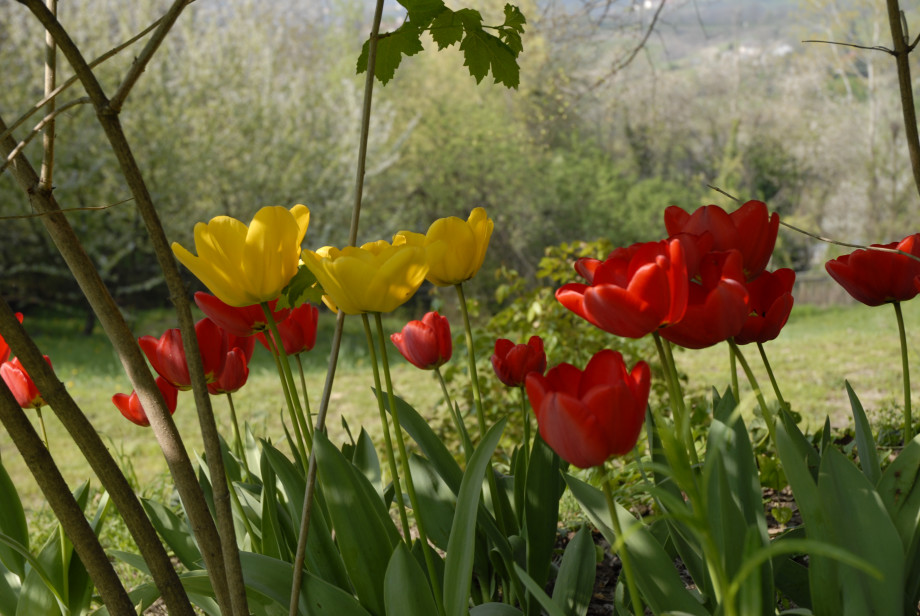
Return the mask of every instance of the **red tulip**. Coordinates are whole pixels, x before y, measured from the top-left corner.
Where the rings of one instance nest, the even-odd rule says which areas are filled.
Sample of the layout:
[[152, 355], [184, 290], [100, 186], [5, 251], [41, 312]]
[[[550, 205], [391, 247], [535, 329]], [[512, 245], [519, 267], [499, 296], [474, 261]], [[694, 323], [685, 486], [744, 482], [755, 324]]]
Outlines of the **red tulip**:
[[563, 363], [553, 368], [544, 376], [538, 373], [531, 373], [526, 380], [527, 393], [538, 422], [541, 437], [561, 457], [577, 467], [584, 468], [601, 465], [610, 457], [624, 455], [633, 449], [639, 436], [647, 407], [651, 378], [649, 366], [645, 362], [639, 361], [631, 372], [627, 370], [621, 353], [603, 349], [591, 359], [583, 372], [569, 364]]
[[674, 343], [687, 348], [704, 348], [733, 337], [740, 332], [750, 312], [747, 290], [744, 283], [741, 254], [737, 251], [712, 252], [704, 256], [700, 264], [700, 282], [690, 283], [688, 306], [684, 317], [677, 323], [661, 330], [661, 336]]
[[[24, 409], [37, 409], [46, 404], [33, 381], [20, 362], [17, 356], [13, 360], [4, 362], [0, 367], [0, 375], [16, 399], [19, 405]], [[48, 356], [43, 356], [45, 361], [51, 368], [51, 362]]]
[[[191, 382], [179, 328], [168, 329], [159, 339], [152, 336], [144, 336], [138, 339], [139, 344], [156, 372], [174, 386], [182, 390], [191, 389]], [[207, 317], [196, 322], [195, 330], [203, 363], [206, 381], [213, 382], [222, 371], [227, 352], [227, 337], [225, 332]]]
[[[242, 337], [250, 336], [268, 329], [266, 317], [262, 306], [258, 304], [242, 307], [234, 307], [225, 303], [217, 297], [204, 292], [196, 292], [194, 296], [195, 302], [205, 315], [229, 333]], [[273, 300], [267, 303], [276, 322], [280, 322], [287, 318], [290, 313], [290, 309], [273, 310], [278, 300]]]
[[390, 339], [405, 359], [418, 368], [425, 370], [431, 370], [436, 369], [450, 360], [452, 353], [452, 343], [450, 327], [448, 319], [436, 312], [427, 312], [422, 319], [409, 321], [400, 332], [391, 334]]
[[[1, 335], [0, 337], [0, 364], [4, 363], [9, 359], [11, 351], [9, 347]], [[21, 324], [23, 321], [23, 313], [16, 313], [15, 316]]]
[[569, 283], [557, 290], [555, 296], [562, 305], [603, 330], [623, 337], [640, 338], [660, 327], [678, 322], [686, 310], [688, 287], [689, 283], [683, 249], [678, 240], [665, 240], [658, 242], [642, 243], [614, 250], [603, 263], [588, 259], [579, 260], [575, 269], [585, 277], [589, 284]]
[[248, 336], [242, 337], [234, 335], [235, 334], [225, 332], [227, 339], [227, 346], [228, 352], [234, 348], [238, 348], [243, 352], [247, 365], [251, 359], [254, 352], [256, 337], [254, 336]]
[[545, 372], [547, 363], [543, 342], [539, 336], [531, 336], [527, 344], [514, 344], [511, 340], [501, 339], [496, 340], [494, 353], [491, 357], [491, 361], [496, 374], [502, 383], [510, 387], [516, 387], [523, 386], [528, 374], [535, 372], [541, 375]]
[[249, 376], [248, 361], [244, 351], [238, 347], [234, 347], [227, 354], [223, 369], [214, 382], [208, 383], [208, 391], [212, 394], [232, 393], [237, 391], [245, 385]]
[[[130, 396], [122, 393], [118, 393], [112, 396], [112, 401], [125, 418], [138, 425], [145, 427], [150, 425], [147, 415], [140, 402], [136, 392], [132, 391]], [[171, 414], [175, 412], [177, 404], [178, 389], [172, 386], [167, 380], [162, 377], [157, 377], [156, 383]]]
[[[315, 346], [319, 311], [317, 307], [308, 303], [306, 303], [290, 311], [290, 315], [284, 320], [278, 323], [278, 330], [287, 355], [295, 355], [302, 352], [311, 350]], [[260, 332], [257, 337], [264, 347], [269, 348], [265, 332]]]
[[795, 281], [795, 272], [786, 267], [772, 272], [765, 272], [746, 285], [749, 295], [750, 313], [741, 331], [733, 337], [737, 344], [747, 344], [753, 342], [765, 343], [776, 338], [786, 323], [793, 307], [792, 289]]
[[708, 232], [713, 238], [712, 250], [721, 251], [735, 249], [741, 252], [744, 272], [747, 280], [751, 280], [763, 272], [772, 255], [778, 231], [779, 217], [777, 213], [769, 214], [766, 205], [759, 201], [748, 201], [733, 212], [728, 213], [719, 206], [711, 205], [700, 207], [691, 214], [676, 206], [667, 207], [663, 217], [668, 234], [672, 237], [681, 233], [700, 235]]
[[[858, 301], [870, 306], [877, 306], [887, 302], [905, 301], [917, 296], [918, 290], [913, 281], [920, 273], [920, 261], [910, 257], [887, 251], [861, 249], [827, 262], [825, 266], [830, 276]], [[899, 242], [872, 246], [901, 251], [916, 256], [920, 256], [920, 233], [908, 236]]]

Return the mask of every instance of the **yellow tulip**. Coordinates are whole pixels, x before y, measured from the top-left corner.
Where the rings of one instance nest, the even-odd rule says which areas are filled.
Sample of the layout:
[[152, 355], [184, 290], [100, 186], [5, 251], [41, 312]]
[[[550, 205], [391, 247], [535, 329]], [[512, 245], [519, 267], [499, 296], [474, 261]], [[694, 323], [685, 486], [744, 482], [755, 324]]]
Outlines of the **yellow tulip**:
[[248, 226], [236, 219], [226, 216], [218, 216], [205, 223], [197, 223], [194, 228], [194, 238], [197, 257], [177, 243], [171, 244], [174, 254], [212, 293], [228, 305], [242, 307], [269, 301], [278, 297], [283, 289], [297, 272], [302, 242], [309, 224], [310, 212], [306, 206], [298, 204], [289, 210], [280, 206], [263, 207], [256, 214]]
[[474, 208], [466, 221], [456, 217], [441, 218], [432, 223], [425, 235], [401, 230], [394, 238], [394, 243], [426, 247], [428, 254], [429, 271], [426, 278], [436, 286], [451, 286], [472, 278], [482, 266], [494, 225], [482, 207]]
[[333, 247], [324, 247], [318, 251], [304, 250], [302, 256], [303, 262], [317, 278], [324, 291], [323, 301], [333, 310], [341, 309], [345, 314], [359, 314], [369, 312], [390, 312], [411, 298], [424, 280], [427, 273], [426, 252], [423, 247], [407, 245], [393, 245], [383, 240], [356, 247], [347, 247], [341, 250]]

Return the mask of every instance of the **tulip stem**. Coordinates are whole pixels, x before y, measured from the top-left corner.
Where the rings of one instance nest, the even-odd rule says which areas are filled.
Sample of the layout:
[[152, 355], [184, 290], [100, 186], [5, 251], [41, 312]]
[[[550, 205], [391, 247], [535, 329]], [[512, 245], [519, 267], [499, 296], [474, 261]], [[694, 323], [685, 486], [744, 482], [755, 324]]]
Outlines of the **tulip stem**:
[[[422, 516], [409, 465], [409, 458], [402, 432], [390, 373], [386, 343], [387, 338], [383, 330], [381, 313], [374, 313], [381, 359], [386, 386], [388, 401], [394, 426], [394, 431], [400, 455], [400, 460], [408, 494], [413, 511], [417, 529], [437, 608], [440, 615], [445, 613], [440, 586]], [[381, 394], [378, 388], [378, 399]]]
[[40, 407], [38, 407], [34, 410], [36, 410], [37, 417], [39, 422], [42, 434], [42, 439], [44, 442], [46, 448], [50, 453], [50, 443], [47, 435], [46, 428], [42, 413]]
[[[394, 494], [397, 502], [404, 538], [407, 544], [411, 546], [410, 527], [407, 515], [392, 443], [387, 416], [384, 404], [380, 377], [374, 341], [367, 313], [361, 313], [366, 335], [375, 385], [375, 395], [377, 399], [380, 418], [383, 430], [384, 441], [388, 464], [394, 488]], [[385, 482], [382, 478], [382, 486], [385, 491]]]
[[[304, 442], [304, 436], [300, 423], [302, 419], [295, 410], [294, 400], [297, 396], [295, 391], [291, 391], [290, 384], [293, 382], [286, 377], [290, 374], [290, 367], [287, 363], [287, 359], [276, 324], [267, 303], [263, 301], [261, 305], [266, 316], [267, 323], [270, 329], [271, 336], [266, 338], [271, 342], [270, 347], [282, 385], [283, 392], [297, 441], [297, 445], [301, 459], [301, 463], [306, 471], [308, 462], [307, 448]], [[299, 409], [299, 402], [296, 407]]]
[[790, 409], [789, 405], [785, 400], [781, 392], [770, 363], [765, 352], [762, 342], [756, 342], [757, 346], [775, 394], [780, 405], [784, 409], [788, 411]]
[[524, 464], [525, 469], [529, 468], [529, 459], [531, 436], [531, 420], [524, 386], [523, 385], [518, 388], [520, 391], [522, 418], [523, 422], [524, 440], [523, 446]]
[[731, 385], [732, 391], [736, 404], [740, 401], [740, 390], [737, 367], [737, 361], [733, 351], [729, 348], [730, 369], [731, 377]]
[[[234, 448], [248, 476], [252, 475], [246, 458], [240, 429], [233, 399], [231, 393], [227, 391], [226, 395], [228, 400], [231, 416], [234, 444]], [[232, 485], [231, 490], [232, 493]]]
[[776, 445], [775, 422], [773, 414], [766, 403], [759, 385], [749, 365], [734, 340], [730, 339], [728, 341], [732, 351], [736, 357], [746, 375], [758, 401], [760, 407], [772, 442]]
[[306, 429], [312, 441], [313, 431], [313, 419], [310, 406], [308, 392], [303, 365], [300, 352], [294, 355], [298, 366], [303, 394], [304, 407], [306, 415]]
[[468, 462], [473, 452], [472, 444], [461, 413], [460, 414], [459, 408], [455, 408], [453, 404], [444, 378], [440, 371], [439, 367], [435, 367], [434, 370], [442, 389], [443, 394], [450, 414], [458, 431], [464, 451], [465, 458]]
[[635, 616], [643, 616], [645, 613], [641, 598], [636, 585], [631, 559], [628, 553], [625, 539], [617, 512], [609, 477], [604, 477], [603, 488], [614, 532], [616, 536], [614, 549], [619, 556], [622, 564], [622, 570], [625, 574], [627, 588], [633, 605]]
[[658, 332], [653, 332], [653, 336], [668, 386], [669, 392], [669, 400], [676, 429], [686, 449], [693, 467], [698, 467], [700, 463], [696, 449], [695, 441], [693, 441], [689, 415], [684, 402], [682, 389], [680, 385], [672, 350], [669, 342], [662, 339]]
[[900, 302], [895, 301], [893, 304], [896, 314], [899, 331], [903, 377], [904, 403], [904, 427], [903, 442], [905, 446], [913, 437], [911, 397], [908, 351], [907, 347], [905, 326]]

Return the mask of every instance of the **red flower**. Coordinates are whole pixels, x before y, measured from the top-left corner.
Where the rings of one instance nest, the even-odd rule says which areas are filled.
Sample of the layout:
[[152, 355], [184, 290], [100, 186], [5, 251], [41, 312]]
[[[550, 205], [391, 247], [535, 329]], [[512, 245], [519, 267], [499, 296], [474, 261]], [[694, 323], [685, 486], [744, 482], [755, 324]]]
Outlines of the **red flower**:
[[778, 231], [779, 217], [777, 213], [769, 214], [765, 204], [759, 201], [748, 201], [730, 214], [717, 205], [709, 205], [698, 208], [692, 215], [677, 206], [667, 207], [664, 214], [664, 221], [669, 236], [685, 233], [696, 235], [711, 234], [713, 239], [712, 250], [723, 251], [735, 249], [741, 252], [744, 272], [747, 280], [751, 280], [764, 271], [772, 255]]
[[[215, 296], [202, 292], [196, 292], [194, 296], [195, 302], [205, 315], [229, 333], [242, 337], [250, 336], [254, 334], [268, 329], [266, 317], [261, 305], [257, 304], [244, 307], [234, 307], [227, 304]], [[273, 300], [267, 303], [277, 323], [289, 317], [290, 309], [273, 310], [278, 300]]]
[[749, 314], [748, 292], [744, 284], [741, 255], [738, 251], [712, 252], [704, 256], [700, 264], [700, 282], [690, 283], [689, 300], [685, 315], [679, 322], [661, 330], [661, 336], [674, 343], [687, 348], [704, 348], [733, 337], [740, 332]]
[[686, 308], [689, 283], [683, 249], [678, 240], [666, 240], [658, 242], [642, 243], [614, 250], [602, 264], [592, 259], [581, 259], [576, 265], [576, 269], [590, 284], [570, 283], [557, 290], [555, 296], [562, 305], [601, 329], [622, 337], [640, 338], [662, 326], [680, 321]]
[[[179, 328], [168, 329], [159, 339], [152, 336], [144, 336], [138, 339], [139, 344], [156, 372], [175, 387], [184, 390], [192, 388]], [[196, 323], [195, 330], [203, 363], [206, 381], [213, 382], [221, 372], [227, 353], [227, 334], [215, 323], [208, 318], [204, 318]]]
[[230, 333], [226, 333], [227, 341], [227, 347], [228, 351], [238, 347], [244, 354], [247, 364], [248, 364], [251, 359], [254, 352], [256, 337], [254, 336], [249, 336], [241, 337]]
[[526, 380], [527, 393], [538, 422], [540, 434], [546, 443], [564, 459], [577, 467], [584, 468], [601, 465], [610, 457], [624, 455], [633, 449], [639, 436], [646, 412], [651, 380], [650, 369], [645, 362], [638, 362], [631, 372], [627, 370], [621, 353], [603, 349], [591, 359], [583, 372], [565, 362], [550, 370], [545, 377], [537, 373], [531, 373]]
[[733, 337], [737, 344], [747, 344], [753, 342], [765, 343], [776, 338], [786, 323], [793, 307], [792, 289], [795, 281], [795, 272], [786, 267], [772, 272], [763, 272], [759, 277], [747, 284], [750, 308], [750, 313], [740, 332]]
[[[0, 337], [0, 364], [4, 363], [9, 359], [11, 351], [9, 347], [1, 335]], [[19, 324], [23, 322], [23, 313], [16, 313], [15, 315], [19, 322]]]
[[[317, 333], [318, 316], [319, 312], [317, 307], [306, 303], [290, 311], [290, 315], [284, 320], [278, 323], [278, 330], [287, 355], [295, 355], [302, 352], [311, 350], [315, 345]], [[260, 332], [257, 337], [264, 347], [269, 348], [265, 332]]]
[[[905, 301], [917, 296], [918, 290], [914, 283], [914, 278], [920, 275], [920, 261], [907, 256], [886, 251], [861, 249], [827, 262], [825, 266], [830, 276], [858, 301], [870, 306], [877, 306], [887, 302]], [[876, 244], [872, 246], [905, 252], [920, 257], [920, 233], [909, 236], [900, 241], [882, 245]]]
[[227, 354], [223, 369], [214, 382], [208, 383], [208, 391], [212, 394], [232, 393], [237, 391], [245, 385], [249, 376], [248, 361], [244, 350], [238, 347], [234, 347]]
[[436, 369], [450, 360], [452, 353], [452, 343], [450, 327], [448, 319], [437, 312], [427, 312], [422, 319], [409, 321], [400, 332], [391, 334], [390, 339], [405, 359], [418, 368], [425, 370]]
[[[150, 425], [147, 415], [140, 402], [136, 392], [132, 391], [130, 396], [122, 393], [118, 393], [112, 396], [112, 401], [125, 418], [138, 425], [145, 427]], [[167, 380], [162, 377], [157, 377], [156, 383], [171, 414], [175, 412], [177, 404], [178, 389], [172, 386]]]
[[528, 374], [535, 372], [541, 375], [545, 372], [547, 363], [543, 342], [539, 336], [532, 336], [526, 344], [514, 344], [511, 340], [501, 339], [496, 340], [494, 353], [491, 357], [491, 361], [496, 374], [502, 383], [510, 387], [523, 386]]
[[[37, 409], [46, 404], [33, 381], [20, 362], [17, 356], [13, 360], [4, 362], [0, 367], [0, 375], [16, 399], [19, 405], [24, 409]], [[51, 368], [51, 362], [48, 356], [43, 356], [45, 361]]]

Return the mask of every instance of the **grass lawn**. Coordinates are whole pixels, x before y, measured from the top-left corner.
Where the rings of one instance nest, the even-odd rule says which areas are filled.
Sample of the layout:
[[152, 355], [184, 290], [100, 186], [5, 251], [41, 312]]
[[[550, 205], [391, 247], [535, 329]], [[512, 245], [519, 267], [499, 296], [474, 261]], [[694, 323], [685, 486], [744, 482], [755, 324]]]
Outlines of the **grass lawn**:
[[[894, 310], [886, 306], [873, 308], [856, 305], [825, 309], [797, 307], [780, 338], [765, 347], [785, 397], [812, 431], [828, 414], [836, 428], [851, 423], [843, 379], [848, 379], [861, 398], [872, 421], [899, 421], [901, 404], [901, 368]], [[131, 389], [102, 333], [81, 337], [78, 319], [26, 316], [25, 325], [54, 363], [55, 370], [124, 467], [132, 473], [142, 494], [161, 495], [170, 489], [165, 465], [151, 430], [133, 425], [119, 415], [109, 398], [116, 392], [127, 392]], [[373, 435], [379, 435], [378, 407], [371, 392], [372, 380], [361, 321], [349, 318], [340, 365], [336, 374], [327, 425], [334, 443], [346, 439], [341, 420], [346, 418], [355, 435], [362, 424]], [[267, 352], [258, 345], [248, 385], [233, 397], [241, 420], [250, 422], [256, 435], [278, 441], [283, 438], [281, 423], [283, 404], [274, 367]], [[390, 355], [396, 391], [433, 420], [445, 421], [440, 391], [431, 373], [414, 369], [393, 350]], [[688, 375], [688, 392], [705, 393], [713, 386], [723, 389], [729, 384], [728, 346], [718, 344], [715, 348], [677, 353], [678, 367]], [[44, 410], [51, 450], [71, 486], [91, 476], [89, 469], [50, 409]], [[0, 431], [0, 455], [30, 511], [41, 508], [44, 501], [8, 436]], [[312, 409], [317, 410], [325, 376], [325, 366], [334, 318], [324, 312], [317, 347], [307, 358], [306, 375]], [[202, 451], [191, 394], [183, 392], [174, 418], [191, 454]], [[169, 312], [151, 312], [138, 316], [133, 323], [136, 333], [158, 335], [172, 324]], [[916, 302], [904, 304], [912, 366], [920, 365], [918, 352], [920, 305]], [[742, 347], [769, 401], [774, 397], [755, 346]], [[230, 438], [227, 399], [215, 397], [212, 401], [222, 434]], [[386, 331], [397, 331], [403, 322], [396, 320], [385, 324]], [[463, 348], [456, 350], [454, 361], [463, 361]], [[753, 407], [753, 398], [748, 392], [742, 403]]]

